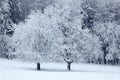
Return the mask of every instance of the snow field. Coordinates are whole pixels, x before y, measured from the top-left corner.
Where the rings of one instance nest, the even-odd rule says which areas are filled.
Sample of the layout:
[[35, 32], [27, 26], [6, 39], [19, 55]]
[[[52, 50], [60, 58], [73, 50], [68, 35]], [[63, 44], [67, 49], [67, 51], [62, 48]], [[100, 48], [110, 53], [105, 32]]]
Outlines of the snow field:
[[17, 61], [6, 60], [4, 59], [0, 59], [0, 80], [120, 80], [120, 67], [118, 66], [105, 66], [101, 65], [87, 64], [72, 64], [72, 71], [67, 71], [66, 68], [66, 64], [59, 64], [51, 63], [41, 64], [41, 71], [37, 71], [36, 68], [36, 64], [30, 63], [25, 63]]

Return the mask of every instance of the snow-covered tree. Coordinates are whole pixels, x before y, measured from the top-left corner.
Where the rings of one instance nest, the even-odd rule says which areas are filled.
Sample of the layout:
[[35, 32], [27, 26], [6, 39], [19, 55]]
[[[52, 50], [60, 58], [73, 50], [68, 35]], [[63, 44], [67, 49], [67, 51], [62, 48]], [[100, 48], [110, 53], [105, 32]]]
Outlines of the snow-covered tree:
[[[74, 17], [72, 18], [71, 16], [72, 12], [71, 14], [71, 9], [69, 5], [64, 5], [61, 7], [62, 6], [57, 6], [57, 8], [52, 7], [47, 9], [46, 12], [49, 14], [51, 14], [51, 22], [54, 18], [54, 14], [52, 10], [51, 12], [51, 8], [57, 12], [55, 15], [56, 17], [57, 15], [56, 22], [57, 20], [56, 24], [57, 22], [57, 27], [56, 27], [59, 33], [60, 34], [57, 34], [61, 36], [57, 39], [56, 37], [56, 42], [54, 43], [55, 45], [56, 50], [55, 54], [56, 54], [55, 58], [58, 57], [60, 57], [56, 60], [58, 61], [62, 61], [63, 63], [63, 61], [67, 62], [68, 66], [68, 70], [70, 70], [70, 67], [71, 63], [75, 61], [76, 60], [77, 62], [79, 57], [80, 59], [80, 53], [76, 52], [78, 51], [76, 50], [75, 49], [72, 43], [73, 43], [72, 40], [72, 36], [74, 33], [74, 29], [72, 23], [73, 23], [72, 19], [73, 21]], [[61, 39], [60, 41], [58, 40]]]
[[[56, 61], [60, 61], [64, 62], [63, 61], [67, 62], [68, 66], [69, 71], [70, 69], [70, 64], [73, 62], [80, 62], [82, 58], [83, 57], [87, 56], [88, 58], [92, 58], [88, 55], [93, 55], [92, 57], [94, 56], [97, 61], [99, 58], [104, 58], [102, 57], [103, 55], [101, 49], [101, 43], [97, 37], [98, 36], [95, 36], [89, 33], [89, 30], [83, 30], [82, 28], [81, 21], [82, 23], [82, 18], [81, 9], [74, 11], [75, 14], [75, 12], [77, 13], [78, 11], [79, 15], [73, 15], [71, 8], [72, 9], [68, 4], [67, 6], [61, 7], [57, 6], [57, 7], [58, 8], [50, 7], [45, 10], [45, 14], [50, 14], [48, 15], [50, 19], [50, 20], [54, 22], [55, 19], [55, 23], [57, 20], [57, 25], [52, 27], [56, 27], [57, 30], [54, 32], [58, 32], [60, 33], [56, 35], [59, 35], [59, 38], [55, 37], [54, 46], [53, 51], [55, 51], [54, 54], [55, 61], [58, 60]], [[53, 13], [54, 10], [54, 15]], [[80, 48], [81, 47], [83, 48]], [[100, 56], [101, 54], [101, 57]], [[92, 62], [92, 59], [91, 60]]]
[[44, 13], [44, 9], [48, 7], [48, 6], [53, 4], [55, 1], [56, 0], [34, 0], [33, 2], [32, 0], [31, 8], [36, 11], [36, 10], [40, 10], [43, 14]]
[[12, 49], [11, 42], [11, 38], [9, 36], [5, 35], [0, 35], [0, 50], [1, 54], [0, 52], [0, 57], [5, 58], [9, 58], [10, 52], [9, 50]]
[[13, 23], [18, 24], [21, 20], [22, 22], [22, 16], [24, 15], [21, 14], [20, 3], [18, 0], [8, 0], [9, 9], [10, 15], [10, 17]]
[[[9, 15], [10, 15], [9, 9], [8, 0], [1, 0], [0, 3], [0, 42], [1, 46], [0, 49], [1, 53], [1, 57], [4, 57], [2, 56], [7, 57], [8, 55], [8, 51], [9, 47], [8, 46], [10, 42], [10, 38], [12, 36], [13, 32], [14, 28], [13, 30], [12, 24], [13, 26], [12, 20], [11, 20]], [[9, 35], [10, 37], [8, 37]]]
[[[109, 30], [110, 26], [109, 28], [110, 24], [109, 26], [110, 23], [115, 26], [115, 25], [119, 24], [119, 8], [118, 10], [120, 2], [117, 0], [105, 0], [107, 1], [98, 0], [92, 1], [94, 0], [84, 0], [82, 4], [82, 8], [85, 13], [84, 16], [83, 20], [83, 24], [82, 25], [84, 29], [85, 27], [89, 28], [93, 35], [96, 35], [96, 33], [102, 43], [102, 49], [104, 53], [104, 63], [106, 63], [106, 61], [105, 57], [108, 52], [112, 52], [109, 50], [110, 48], [109, 42], [103, 41], [106, 39], [108, 38], [106, 37], [103, 38], [103, 34], [101, 31], [101, 35], [98, 35], [99, 31], [100, 30], [105, 32], [106, 35], [107, 32], [105, 31], [111, 31]], [[94, 30], [94, 27], [96, 27], [96, 24], [100, 26], [96, 28], [98, 29], [96, 30]], [[112, 32], [110, 33], [114, 35], [114, 32]], [[102, 26], [107, 26], [106, 28]], [[118, 39], [119, 39], [119, 37], [115, 38]], [[113, 30], [117, 31], [114, 29], [113, 29]], [[117, 33], [118, 35], [120, 34], [118, 33]], [[115, 43], [116, 45], [116, 40]], [[115, 48], [115, 46], [113, 47]], [[113, 50], [115, 51], [115, 49]]]
[[42, 13], [38, 11], [37, 13], [35, 12], [34, 14], [34, 12], [28, 17], [31, 19], [26, 20], [26, 23], [22, 23], [16, 26], [15, 33], [13, 37], [14, 44], [16, 47], [16, 51], [15, 53], [16, 57], [24, 60], [24, 59], [26, 60], [35, 62], [40, 64], [40, 62], [49, 62], [53, 61], [52, 48], [53, 44], [55, 40], [55, 36], [57, 38], [55, 34], [57, 33], [58, 34], [56, 31], [56, 26], [57, 28], [55, 21], [56, 23], [56, 18], [50, 19], [50, 18], [47, 13], [43, 14]]
[[116, 59], [115, 61], [116, 57], [118, 61], [119, 49], [119, 40], [120, 36], [119, 38], [120, 32], [119, 33], [120, 26], [113, 22], [99, 23], [100, 22], [96, 23], [96, 27], [95, 25], [94, 29], [99, 37], [100, 37], [100, 39], [103, 43], [103, 44], [106, 48], [105, 49], [106, 53], [104, 53], [104, 58], [106, 62], [106, 56], [107, 54], [111, 54], [113, 58], [114, 63], [116, 63]]
[[[3, 34], [8, 34], [8, 33], [12, 28], [12, 22], [10, 18], [9, 8], [8, 1], [7, 0], [3, 0], [2, 2], [1, 0], [0, 7], [0, 33]], [[10, 35], [11, 35], [11, 34], [10, 33]]]
[[85, 12], [82, 25], [83, 28], [88, 28], [92, 30], [92, 28], [94, 25], [95, 17], [97, 10], [98, 12], [98, 7], [99, 3], [98, 5], [98, 0], [84, 0], [81, 6], [84, 12]]

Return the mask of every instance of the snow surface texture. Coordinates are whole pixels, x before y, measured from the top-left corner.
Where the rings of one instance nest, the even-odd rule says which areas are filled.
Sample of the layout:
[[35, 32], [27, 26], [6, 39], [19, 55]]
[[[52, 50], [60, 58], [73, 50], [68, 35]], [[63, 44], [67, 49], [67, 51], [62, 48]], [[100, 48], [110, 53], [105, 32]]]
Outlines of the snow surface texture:
[[37, 71], [36, 68], [36, 64], [30, 63], [25, 63], [17, 61], [18, 62], [9, 60], [1, 59], [0, 60], [0, 80], [120, 80], [120, 67], [116, 66], [105, 66], [101, 65], [87, 64], [72, 64], [72, 71], [67, 71], [66, 68], [66, 64], [60, 64], [50, 63], [42, 64], [41, 67], [42, 67], [41, 71]]

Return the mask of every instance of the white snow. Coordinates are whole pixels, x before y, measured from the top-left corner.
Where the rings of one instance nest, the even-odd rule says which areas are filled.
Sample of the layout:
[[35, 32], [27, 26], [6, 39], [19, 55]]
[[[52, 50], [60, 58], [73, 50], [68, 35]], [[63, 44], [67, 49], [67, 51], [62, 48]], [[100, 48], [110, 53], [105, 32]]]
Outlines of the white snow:
[[36, 68], [36, 64], [32, 63], [27, 63], [16, 61], [8, 60], [4, 59], [0, 59], [0, 80], [120, 80], [120, 66], [106, 66], [102, 65], [88, 64], [82, 64], [84, 63], [78, 64], [72, 64], [72, 71], [67, 71], [66, 68], [66, 64], [62, 64], [58, 63], [60, 64], [51, 63], [41, 64], [42, 69], [41, 71], [37, 71]]

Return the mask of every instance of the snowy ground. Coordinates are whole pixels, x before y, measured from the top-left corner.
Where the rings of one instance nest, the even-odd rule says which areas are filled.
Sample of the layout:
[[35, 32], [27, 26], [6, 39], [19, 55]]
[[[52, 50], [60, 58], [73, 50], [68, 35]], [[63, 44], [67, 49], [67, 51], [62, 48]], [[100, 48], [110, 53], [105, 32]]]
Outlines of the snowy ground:
[[72, 67], [72, 71], [67, 71], [66, 68], [66, 64], [55, 64], [51, 63], [47, 64], [43, 64], [41, 65], [42, 69], [41, 71], [37, 71], [36, 68], [36, 64], [29, 63], [25, 63], [21, 62], [8, 60], [2, 59], [0, 59], [0, 80], [120, 80], [120, 66], [104, 66], [102, 65], [98, 66], [100, 65], [86, 64], [73, 64]]

